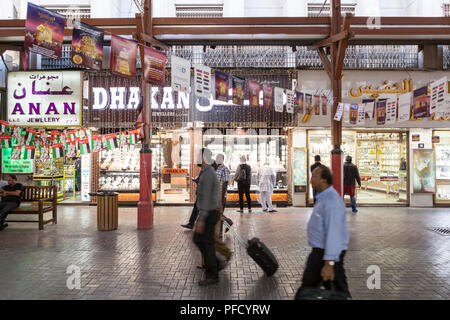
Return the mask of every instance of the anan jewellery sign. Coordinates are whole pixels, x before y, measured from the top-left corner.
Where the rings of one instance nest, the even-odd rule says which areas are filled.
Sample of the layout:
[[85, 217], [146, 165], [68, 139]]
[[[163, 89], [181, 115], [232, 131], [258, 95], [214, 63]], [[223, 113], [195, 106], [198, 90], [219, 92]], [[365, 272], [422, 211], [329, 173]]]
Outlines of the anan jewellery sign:
[[39, 127], [42, 126], [66, 127], [81, 126], [82, 80], [82, 75], [81, 71], [32, 71], [28, 72], [21, 71], [8, 73], [7, 87], [8, 87], [7, 99], [8, 105], [8, 121], [11, 125]]

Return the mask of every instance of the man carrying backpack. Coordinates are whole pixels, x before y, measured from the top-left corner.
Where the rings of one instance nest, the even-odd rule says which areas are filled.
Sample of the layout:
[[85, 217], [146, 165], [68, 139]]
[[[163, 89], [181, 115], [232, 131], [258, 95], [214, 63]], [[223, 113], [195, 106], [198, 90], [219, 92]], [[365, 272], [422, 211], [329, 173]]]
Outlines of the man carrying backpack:
[[251, 207], [250, 189], [251, 181], [251, 167], [246, 164], [246, 156], [241, 156], [240, 160], [241, 164], [237, 167], [235, 175], [233, 182], [233, 184], [235, 180], [238, 184], [239, 202], [240, 210], [237, 212], [243, 213], [243, 196], [245, 192], [245, 194], [248, 206], [249, 213], [252, 212]]

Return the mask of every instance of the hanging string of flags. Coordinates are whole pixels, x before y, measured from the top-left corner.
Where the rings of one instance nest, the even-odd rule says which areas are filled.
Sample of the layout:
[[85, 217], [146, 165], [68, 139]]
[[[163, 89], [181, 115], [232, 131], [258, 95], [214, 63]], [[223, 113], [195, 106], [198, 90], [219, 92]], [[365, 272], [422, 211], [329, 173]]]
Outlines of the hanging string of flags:
[[44, 129], [38, 130], [14, 126], [10, 126], [8, 122], [0, 120], [1, 133], [0, 138], [0, 145], [1, 149], [12, 148], [11, 160], [24, 159], [35, 159], [36, 153], [36, 149], [39, 150], [40, 159], [44, 160], [53, 158], [72, 157], [79, 155], [83, 155], [104, 150], [109, 150], [129, 145], [137, 144], [139, 140], [140, 128], [111, 134], [97, 135], [89, 135], [87, 128], [80, 128], [72, 130], [56, 130], [48, 131]]

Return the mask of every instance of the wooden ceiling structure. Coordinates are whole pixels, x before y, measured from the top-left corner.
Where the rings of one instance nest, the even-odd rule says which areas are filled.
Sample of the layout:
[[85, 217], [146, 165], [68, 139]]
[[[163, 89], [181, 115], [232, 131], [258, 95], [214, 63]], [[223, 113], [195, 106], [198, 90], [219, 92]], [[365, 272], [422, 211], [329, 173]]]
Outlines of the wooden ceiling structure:
[[[322, 40], [330, 35], [331, 27], [331, 17], [268, 17], [262, 18], [152, 18], [152, 25], [153, 37], [167, 45], [284, 45], [309, 46]], [[380, 28], [370, 28], [366, 25], [370, 17], [358, 17], [352, 16], [350, 20], [350, 32], [354, 33], [354, 37], [349, 41], [349, 45], [356, 44], [376, 45], [395, 44], [431, 44], [450, 45], [450, 17], [380, 17]], [[90, 19], [81, 19], [82, 22], [101, 28], [110, 33], [125, 36], [131, 36], [137, 32], [137, 18], [92, 18]], [[5, 45], [19, 46], [23, 45], [25, 30], [25, 20], [0, 20], [0, 44]], [[70, 43], [72, 30], [66, 27], [64, 41]]]

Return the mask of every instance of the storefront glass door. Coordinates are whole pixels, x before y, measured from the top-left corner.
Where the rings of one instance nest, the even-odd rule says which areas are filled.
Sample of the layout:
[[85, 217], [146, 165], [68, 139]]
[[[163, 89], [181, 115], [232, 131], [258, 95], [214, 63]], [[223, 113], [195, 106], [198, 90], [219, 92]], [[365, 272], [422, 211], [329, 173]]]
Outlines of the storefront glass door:
[[[384, 132], [352, 131], [343, 131], [343, 143], [341, 147], [344, 153], [344, 162], [346, 156], [350, 154], [353, 163], [357, 165], [361, 177], [362, 187], [356, 190], [356, 195], [357, 203], [362, 204], [407, 204], [407, 135], [403, 132]], [[308, 134], [309, 165], [313, 164], [315, 155], [320, 155], [322, 164], [330, 167], [331, 143], [331, 135], [329, 131], [311, 130]], [[312, 191], [312, 187], [309, 185], [309, 203], [313, 203]], [[344, 197], [348, 203], [349, 197]]]

